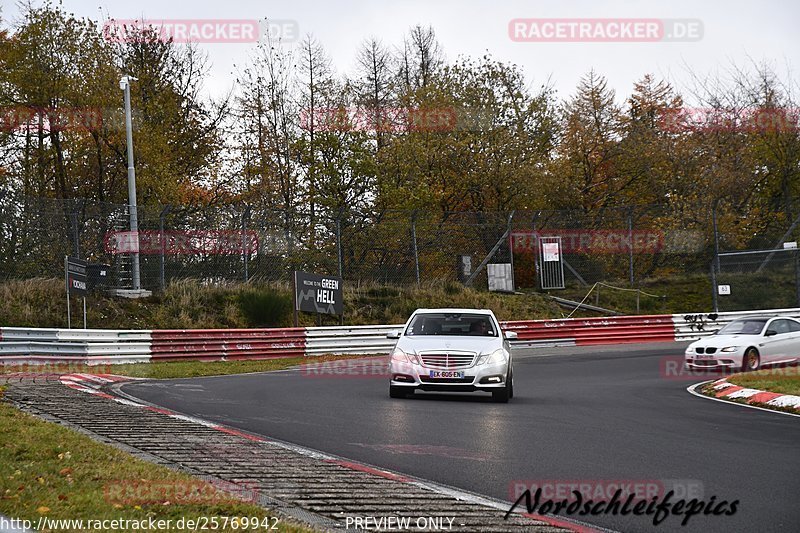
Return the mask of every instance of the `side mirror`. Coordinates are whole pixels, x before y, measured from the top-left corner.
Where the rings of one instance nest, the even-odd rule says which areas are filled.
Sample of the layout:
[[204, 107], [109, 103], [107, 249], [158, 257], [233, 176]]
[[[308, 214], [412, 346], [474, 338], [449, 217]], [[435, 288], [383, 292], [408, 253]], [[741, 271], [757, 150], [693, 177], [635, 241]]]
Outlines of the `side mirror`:
[[517, 339], [518, 337], [518, 333], [514, 331], [505, 331], [504, 334], [506, 339], [511, 340]]
[[765, 334], [766, 337], [769, 337], [777, 335], [777, 331], [776, 330], [768, 329]]
[[387, 339], [399, 339], [401, 335], [401, 332], [397, 330], [394, 330], [387, 333], [386, 336]]

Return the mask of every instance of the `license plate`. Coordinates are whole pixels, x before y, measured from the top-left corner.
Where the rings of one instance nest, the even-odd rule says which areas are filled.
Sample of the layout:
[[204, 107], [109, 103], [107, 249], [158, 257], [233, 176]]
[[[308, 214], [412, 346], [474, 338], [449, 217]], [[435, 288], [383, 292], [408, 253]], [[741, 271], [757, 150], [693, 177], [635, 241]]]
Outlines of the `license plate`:
[[712, 359], [715, 357], [712, 355], [699, 354], [695, 356], [698, 359]]
[[441, 371], [429, 370], [429, 378], [463, 378], [466, 374], [462, 371]]

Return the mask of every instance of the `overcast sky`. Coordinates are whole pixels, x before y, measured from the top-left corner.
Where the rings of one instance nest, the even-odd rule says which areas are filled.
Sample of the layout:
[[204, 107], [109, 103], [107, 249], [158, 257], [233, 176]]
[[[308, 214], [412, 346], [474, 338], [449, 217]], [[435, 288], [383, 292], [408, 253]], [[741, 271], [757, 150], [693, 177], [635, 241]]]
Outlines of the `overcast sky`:
[[[301, 34], [312, 33], [321, 41], [339, 72], [353, 72], [355, 53], [361, 41], [370, 36], [377, 36], [389, 45], [399, 45], [407, 29], [415, 24], [432, 25], [449, 60], [465, 55], [476, 57], [488, 52], [497, 59], [520, 64], [531, 85], [540, 85], [550, 79], [562, 98], [572, 93], [580, 76], [592, 68], [607, 78], [621, 100], [630, 93], [633, 82], [649, 72], [670, 80], [681, 88], [688, 80], [687, 69], [706, 76], [723, 69], [733, 61], [741, 65], [766, 59], [787, 80], [797, 84], [800, 65], [800, 2], [796, 0], [728, 1], [720, 0], [634, 1], [440, 0], [381, 1], [377, 0], [321, 1], [299, 0], [201, 0], [185, 1], [163, 0], [63, 0], [64, 9], [79, 15], [102, 21], [109, 16], [118, 19], [272, 19], [295, 21]], [[520, 18], [533, 19], [643, 18], [650, 19], [690, 19], [702, 25], [702, 39], [684, 42], [516, 42], [509, 36], [509, 21]], [[231, 88], [235, 65], [242, 65], [255, 45], [236, 43], [201, 43], [212, 64], [206, 88], [210, 95], [219, 96]], [[18, 20], [19, 7], [11, 0], [1, 0], [4, 20]]]

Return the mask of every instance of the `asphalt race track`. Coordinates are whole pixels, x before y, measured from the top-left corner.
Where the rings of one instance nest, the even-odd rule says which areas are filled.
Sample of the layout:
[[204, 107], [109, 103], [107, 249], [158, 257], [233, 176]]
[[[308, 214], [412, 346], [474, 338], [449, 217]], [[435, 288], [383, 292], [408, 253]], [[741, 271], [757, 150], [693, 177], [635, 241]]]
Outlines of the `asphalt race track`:
[[509, 404], [494, 404], [483, 394], [460, 395], [420, 393], [409, 399], [389, 399], [387, 376], [326, 375], [300, 370], [246, 375], [144, 382], [124, 385], [124, 392], [176, 411], [505, 500], [513, 500], [515, 484], [547, 481], [657, 482], [687, 488], [705, 500], [740, 500], [735, 516], [694, 516], [683, 529], [679, 517], [670, 516], [656, 528], [650, 516], [599, 516], [574, 518], [620, 531], [796, 531], [800, 522], [800, 419], [694, 397], [684, 389], [702, 378], [666, 376], [665, 357], [682, 355], [685, 344], [644, 345], [520, 350], [514, 353], [515, 396]]

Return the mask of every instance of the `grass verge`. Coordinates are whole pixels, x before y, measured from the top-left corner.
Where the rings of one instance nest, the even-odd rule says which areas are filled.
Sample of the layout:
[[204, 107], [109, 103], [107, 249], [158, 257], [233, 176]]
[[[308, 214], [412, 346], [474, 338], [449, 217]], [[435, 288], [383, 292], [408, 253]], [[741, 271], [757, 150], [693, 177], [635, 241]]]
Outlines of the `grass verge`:
[[[777, 368], [770, 368], [753, 372], [739, 373], [727, 378], [728, 382], [738, 386], [776, 393], [800, 396], [800, 366], [788, 366]], [[798, 414], [798, 410], [792, 407], [783, 407], [757, 402], [749, 403], [747, 398], [732, 398], [725, 396], [718, 399], [730, 402], [756, 406], [772, 410]], [[699, 388], [699, 392], [709, 397], [716, 398], [718, 391], [713, 388], [713, 381]]]
[[[134, 457], [111, 446], [99, 443], [74, 430], [38, 419], [0, 401], [0, 512], [8, 517], [29, 520], [35, 527], [40, 518], [57, 519], [112, 520], [172, 520], [173, 529], [179, 520], [197, 520], [203, 517], [259, 517], [268, 526], [276, 523], [265, 510], [251, 503], [234, 499], [219, 487]], [[285, 532], [304, 532], [309, 530], [298, 525], [277, 521], [277, 530]], [[70, 531], [79, 529], [74, 526], [42, 528], [42, 531]], [[101, 529], [105, 531], [135, 531], [129, 522], [126, 527]], [[225, 528], [220, 527], [217, 531], [242, 531], [229, 525]], [[259, 532], [269, 528], [258, 527]]]
[[105, 373], [131, 377], [157, 379], [184, 378], [238, 374], [281, 370], [303, 364], [318, 363], [345, 359], [364, 358], [364, 355], [328, 356], [302, 357], [258, 360], [224, 361], [215, 362], [191, 361], [163, 362], [128, 364], [91, 366], [83, 365], [56, 365], [52, 367], [48, 365], [12, 366], [0, 366], [0, 375], [23, 371], [30, 374]]
[[776, 393], [800, 396], [800, 366], [790, 366], [788, 367], [762, 370], [754, 372], [741, 373], [733, 376], [728, 379], [729, 382], [739, 386], [767, 391]]

